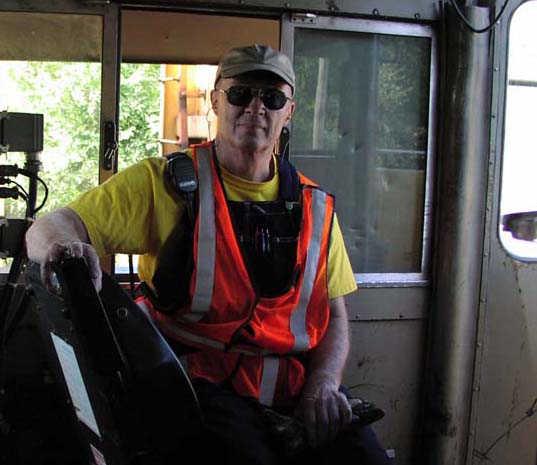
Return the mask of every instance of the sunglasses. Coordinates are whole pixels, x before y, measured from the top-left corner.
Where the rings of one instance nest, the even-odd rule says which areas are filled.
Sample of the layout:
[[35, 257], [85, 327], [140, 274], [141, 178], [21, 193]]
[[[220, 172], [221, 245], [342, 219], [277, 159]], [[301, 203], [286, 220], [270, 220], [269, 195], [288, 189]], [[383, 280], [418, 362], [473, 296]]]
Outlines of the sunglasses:
[[276, 88], [271, 87], [261, 88], [254, 88], [240, 85], [238, 86], [233, 86], [226, 90], [218, 89], [218, 91], [223, 92], [226, 96], [229, 103], [235, 106], [245, 107], [248, 106], [255, 96], [259, 96], [264, 106], [270, 110], [278, 110], [282, 109], [290, 98], [286, 96], [284, 92]]

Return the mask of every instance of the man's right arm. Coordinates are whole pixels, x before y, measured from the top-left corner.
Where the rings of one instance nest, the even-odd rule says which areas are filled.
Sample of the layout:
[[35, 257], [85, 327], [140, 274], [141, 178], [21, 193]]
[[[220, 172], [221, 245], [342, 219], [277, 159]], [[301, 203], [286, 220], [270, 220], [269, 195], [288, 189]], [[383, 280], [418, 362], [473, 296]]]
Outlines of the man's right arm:
[[99, 258], [95, 250], [90, 244], [90, 239], [85, 224], [81, 219], [72, 209], [65, 207], [48, 214], [37, 220], [28, 231], [26, 235], [27, 252], [29, 259], [40, 264], [43, 283], [50, 290], [54, 289], [51, 281], [52, 263], [58, 261], [66, 255], [73, 257], [85, 257], [93, 283], [98, 291], [101, 287], [102, 273]]

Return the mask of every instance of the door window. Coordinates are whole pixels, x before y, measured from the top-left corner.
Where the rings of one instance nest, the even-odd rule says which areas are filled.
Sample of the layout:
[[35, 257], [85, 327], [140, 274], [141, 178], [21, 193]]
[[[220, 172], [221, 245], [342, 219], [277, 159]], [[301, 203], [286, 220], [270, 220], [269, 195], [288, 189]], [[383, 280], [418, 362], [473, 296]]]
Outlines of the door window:
[[302, 172], [336, 195], [336, 209], [354, 271], [366, 280], [383, 273], [385, 279], [405, 280], [425, 277], [426, 261], [426, 247], [431, 219], [425, 214], [430, 195], [427, 173], [430, 168], [431, 152], [431, 137], [429, 111], [431, 99], [432, 37], [428, 29], [405, 29], [400, 26], [382, 23], [372, 26], [370, 22], [356, 22], [347, 30], [326, 28], [320, 19], [314, 27], [294, 27], [292, 53], [297, 79], [295, 98], [297, 107], [292, 124], [290, 151], [292, 161]]

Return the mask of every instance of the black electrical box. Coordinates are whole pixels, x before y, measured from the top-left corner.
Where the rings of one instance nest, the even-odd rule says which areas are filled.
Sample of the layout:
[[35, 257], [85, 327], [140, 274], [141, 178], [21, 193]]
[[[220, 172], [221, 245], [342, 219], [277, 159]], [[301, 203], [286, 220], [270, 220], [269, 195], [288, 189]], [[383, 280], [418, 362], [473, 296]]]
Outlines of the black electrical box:
[[0, 152], [39, 152], [43, 150], [43, 114], [37, 114], [6, 112], [0, 112]]

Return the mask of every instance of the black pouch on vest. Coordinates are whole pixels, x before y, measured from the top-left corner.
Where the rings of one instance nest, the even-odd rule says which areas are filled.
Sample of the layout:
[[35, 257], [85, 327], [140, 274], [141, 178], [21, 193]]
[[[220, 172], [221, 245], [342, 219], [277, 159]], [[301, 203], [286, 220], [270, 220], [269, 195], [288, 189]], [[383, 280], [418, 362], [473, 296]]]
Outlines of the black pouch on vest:
[[251, 278], [260, 297], [274, 297], [285, 293], [295, 282], [297, 277], [296, 258], [297, 243], [302, 219], [302, 208], [299, 202], [282, 201], [262, 202], [229, 202], [228, 203], [236, 230], [236, 235], [241, 247]]

